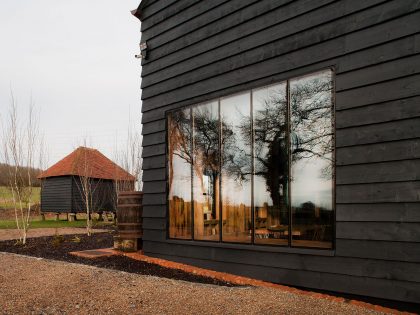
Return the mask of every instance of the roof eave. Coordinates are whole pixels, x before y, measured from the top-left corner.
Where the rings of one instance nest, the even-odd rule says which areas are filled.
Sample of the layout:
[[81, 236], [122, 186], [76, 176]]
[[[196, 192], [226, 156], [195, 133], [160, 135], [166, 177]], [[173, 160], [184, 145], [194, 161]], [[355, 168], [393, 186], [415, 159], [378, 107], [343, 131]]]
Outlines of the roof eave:
[[150, 0], [142, 0], [137, 8], [131, 11], [131, 14], [136, 17], [141, 21], [142, 19], [142, 9], [146, 6], [149, 1]]

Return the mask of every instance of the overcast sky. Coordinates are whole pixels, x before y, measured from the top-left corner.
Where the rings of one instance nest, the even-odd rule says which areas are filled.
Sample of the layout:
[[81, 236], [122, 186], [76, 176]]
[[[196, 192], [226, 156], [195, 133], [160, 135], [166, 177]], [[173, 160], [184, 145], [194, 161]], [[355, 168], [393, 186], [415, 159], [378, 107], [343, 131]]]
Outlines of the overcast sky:
[[10, 100], [10, 89], [12, 89], [21, 111], [27, 106], [31, 95], [40, 112], [40, 128], [45, 135], [45, 141], [49, 149], [49, 165], [53, 164], [70, 152], [81, 143], [86, 136], [90, 144], [112, 159], [116, 143], [123, 144], [126, 133], [130, 110], [133, 121], [137, 124], [136, 128], [140, 131], [140, 76], [141, 72], [140, 61], [133, 56], [139, 52], [138, 45], [140, 38], [140, 21], [129, 13], [139, 5], [139, 0], [0, 0], [0, 115], [5, 116]]

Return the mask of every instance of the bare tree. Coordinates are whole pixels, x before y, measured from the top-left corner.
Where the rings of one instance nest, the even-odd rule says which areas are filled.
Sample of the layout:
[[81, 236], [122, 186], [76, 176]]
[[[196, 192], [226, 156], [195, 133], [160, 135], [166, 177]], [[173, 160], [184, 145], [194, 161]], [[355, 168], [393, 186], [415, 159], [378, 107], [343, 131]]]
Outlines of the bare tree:
[[30, 218], [33, 205], [32, 195], [36, 180], [33, 170], [43, 164], [44, 156], [43, 142], [39, 133], [39, 121], [33, 101], [31, 99], [28, 106], [27, 119], [22, 125], [20, 121], [18, 111], [18, 105], [12, 91], [11, 96], [9, 112], [2, 126], [2, 138], [3, 158], [5, 163], [12, 166], [8, 168], [7, 177], [8, 188], [11, 192], [15, 216], [16, 226], [19, 232], [19, 242], [25, 245], [30, 224]]
[[[121, 149], [118, 146], [119, 139], [117, 139], [114, 152], [114, 161], [130, 174], [134, 176], [136, 181], [134, 188], [130, 181], [121, 180], [115, 179], [115, 187], [118, 198], [118, 192], [132, 190], [142, 190], [142, 140], [141, 131], [136, 129], [136, 127], [131, 118], [131, 113], [129, 113], [129, 121], [128, 121], [126, 137], [123, 141], [124, 145]], [[115, 174], [117, 179], [119, 174]], [[115, 172], [118, 172], [117, 168]]]
[[89, 150], [94, 150], [86, 147], [86, 140], [84, 140], [84, 146], [78, 148], [77, 165], [78, 169], [77, 170], [78, 175], [72, 176], [81, 197], [83, 206], [86, 212], [86, 225], [87, 235], [91, 237], [92, 231], [92, 214], [97, 210], [102, 208], [102, 198], [100, 189], [102, 181], [101, 179], [95, 178], [93, 176], [93, 166], [89, 158]]

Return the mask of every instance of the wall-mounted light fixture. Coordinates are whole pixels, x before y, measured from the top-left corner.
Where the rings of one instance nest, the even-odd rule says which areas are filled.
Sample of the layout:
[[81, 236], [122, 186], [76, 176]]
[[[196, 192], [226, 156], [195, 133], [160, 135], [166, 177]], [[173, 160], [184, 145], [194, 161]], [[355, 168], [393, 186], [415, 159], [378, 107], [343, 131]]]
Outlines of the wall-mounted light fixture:
[[134, 56], [137, 58], [140, 59], [147, 59], [147, 42], [142, 42], [144, 43], [139, 43], [140, 50], [140, 54]]

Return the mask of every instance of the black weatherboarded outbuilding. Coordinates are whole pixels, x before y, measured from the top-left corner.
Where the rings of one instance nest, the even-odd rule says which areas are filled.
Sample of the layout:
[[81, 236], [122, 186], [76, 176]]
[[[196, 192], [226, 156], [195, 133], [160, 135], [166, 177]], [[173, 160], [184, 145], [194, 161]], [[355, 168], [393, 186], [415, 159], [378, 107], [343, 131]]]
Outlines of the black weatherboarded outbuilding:
[[141, 20], [142, 52], [143, 191], [143, 250], [149, 255], [289, 285], [328, 290], [410, 302], [420, 302], [420, 2], [416, 0], [339, 0], [228, 0], [201, 1], [197, 0], [144, 0], [133, 14]]
[[100, 212], [104, 211], [115, 212], [117, 200], [116, 193], [116, 189], [123, 190], [134, 190], [135, 177], [110, 160], [96, 149], [80, 147], [40, 174], [38, 177], [41, 181], [41, 212], [72, 213], [86, 212], [86, 206], [85, 195], [81, 178], [85, 177], [90, 181], [91, 193], [89, 197], [92, 212]]

